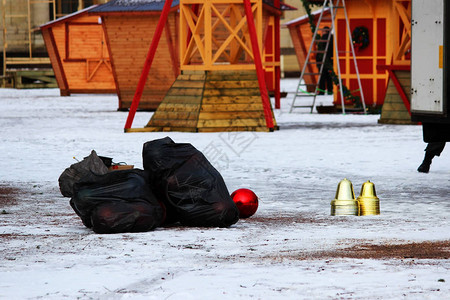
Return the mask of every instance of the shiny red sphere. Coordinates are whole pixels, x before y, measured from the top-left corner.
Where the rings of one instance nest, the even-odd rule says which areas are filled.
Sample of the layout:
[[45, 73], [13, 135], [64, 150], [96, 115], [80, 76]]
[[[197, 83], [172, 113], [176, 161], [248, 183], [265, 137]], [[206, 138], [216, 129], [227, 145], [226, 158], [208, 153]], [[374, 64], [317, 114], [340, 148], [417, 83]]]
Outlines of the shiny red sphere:
[[251, 216], [257, 211], [258, 205], [258, 198], [256, 194], [252, 191], [249, 189], [242, 188], [235, 191], [231, 194], [231, 197], [238, 208], [238, 209], [240, 213], [239, 217], [242, 218], [247, 218]]

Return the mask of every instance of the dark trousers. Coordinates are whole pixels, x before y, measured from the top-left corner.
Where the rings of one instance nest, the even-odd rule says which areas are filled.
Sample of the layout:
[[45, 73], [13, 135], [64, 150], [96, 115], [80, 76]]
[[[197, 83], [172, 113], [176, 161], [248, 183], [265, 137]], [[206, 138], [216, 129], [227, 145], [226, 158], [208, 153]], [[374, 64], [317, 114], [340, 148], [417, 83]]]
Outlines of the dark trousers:
[[425, 150], [427, 155], [433, 156], [440, 156], [440, 155], [443, 150], [445, 146], [446, 142], [429, 142]]
[[330, 95], [333, 91], [333, 88], [332, 79], [328, 70], [324, 68], [319, 83], [319, 95], [323, 95], [326, 90]]

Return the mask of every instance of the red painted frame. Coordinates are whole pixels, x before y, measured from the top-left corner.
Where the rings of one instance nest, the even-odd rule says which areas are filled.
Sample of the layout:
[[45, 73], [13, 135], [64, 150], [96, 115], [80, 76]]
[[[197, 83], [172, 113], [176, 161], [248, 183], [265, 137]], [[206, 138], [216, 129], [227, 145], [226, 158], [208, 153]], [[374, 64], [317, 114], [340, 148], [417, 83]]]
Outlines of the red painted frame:
[[[281, 56], [280, 49], [280, 15], [277, 14], [275, 17], [275, 25], [274, 23], [275, 31], [275, 61], [279, 63], [281, 63], [280, 56]], [[280, 65], [276, 66], [275, 67], [275, 85], [274, 89], [275, 89], [274, 93], [275, 99], [275, 107], [276, 109], [280, 109], [280, 97], [281, 99], [280, 90], [281, 69]], [[280, 0], [274, 0], [274, 6], [278, 9], [280, 9]]]

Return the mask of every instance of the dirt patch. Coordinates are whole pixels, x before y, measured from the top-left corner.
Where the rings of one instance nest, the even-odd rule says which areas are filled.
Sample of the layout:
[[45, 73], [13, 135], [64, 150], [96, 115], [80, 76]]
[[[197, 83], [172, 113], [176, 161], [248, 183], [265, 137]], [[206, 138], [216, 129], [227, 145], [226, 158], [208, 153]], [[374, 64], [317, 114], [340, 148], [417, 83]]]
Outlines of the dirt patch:
[[397, 244], [388, 244], [380, 245], [368, 244], [366, 243], [342, 249], [319, 251], [296, 255], [287, 255], [283, 257], [297, 260], [316, 259], [347, 258], [362, 259], [448, 259], [450, 256], [450, 241], [427, 241], [425, 242], [421, 242]]
[[313, 217], [304, 217], [297, 215], [278, 215], [274, 216], [264, 216], [252, 217], [248, 219], [241, 219], [240, 222], [245, 221], [249, 223], [260, 223], [268, 226], [275, 225], [287, 225], [295, 223], [323, 223], [324, 219]]
[[353, 219], [348, 218], [344, 218], [334, 217], [332, 218], [319, 215], [314, 215], [307, 217], [302, 215], [296, 214], [289, 215], [289, 214], [275, 214], [272, 216], [256, 216], [246, 219], [240, 219], [239, 222], [244, 222], [264, 225], [267, 226], [288, 226], [295, 223], [312, 224], [319, 224], [328, 225], [346, 223], [350, 223], [354, 222]]
[[[237, 223], [255, 224], [259, 226], [269, 227], [276, 226], [288, 226], [295, 223], [322, 224], [333, 224], [339, 222], [350, 222], [349, 220], [337, 218], [333, 220], [323, 218], [319, 217], [304, 217], [297, 215], [275, 215], [273, 216], [264, 216], [252, 217], [244, 219], [240, 219]], [[192, 230], [192, 227], [184, 226], [176, 223], [174, 224], [167, 224], [163, 226], [165, 229], [178, 230], [176, 231]], [[195, 227], [198, 229], [208, 229], [205, 227]]]
[[6, 185], [0, 184], [0, 208], [7, 206], [17, 205], [17, 199], [21, 193], [20, 189]]

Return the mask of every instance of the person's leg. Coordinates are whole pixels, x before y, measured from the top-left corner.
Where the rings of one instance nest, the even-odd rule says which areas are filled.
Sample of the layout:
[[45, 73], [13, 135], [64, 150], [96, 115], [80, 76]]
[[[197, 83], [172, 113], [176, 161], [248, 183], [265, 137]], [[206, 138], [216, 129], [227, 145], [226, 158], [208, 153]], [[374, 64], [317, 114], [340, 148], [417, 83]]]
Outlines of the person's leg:
[[321, 76], [320, 75], [319, 87], [319, 91], [318, 95], [323, 95], [326, 88], [326, 73], [325, 71], [327, 70], [323, 70], [323, 72]]
[[332, 77], [329, 71], [327, 73], [327, 87], [328, 95], [332, 95], [333, 93], [333, 86]]
[[434, 156], [440, 156], [440, 155], [443, 150], [445, 146], [446, 142], [429, 142], [425, 150], [427, 152]]
[[427, 173], [429, 172], [430, 166], [435, 155], [436, 156], [440, 156], [440, 155], [443, 150], [445, 146], [445, 142], [429, 142], [425, 150], [425, 155], [424, 159], [422, 163], [418, 168], [418, 172]]

